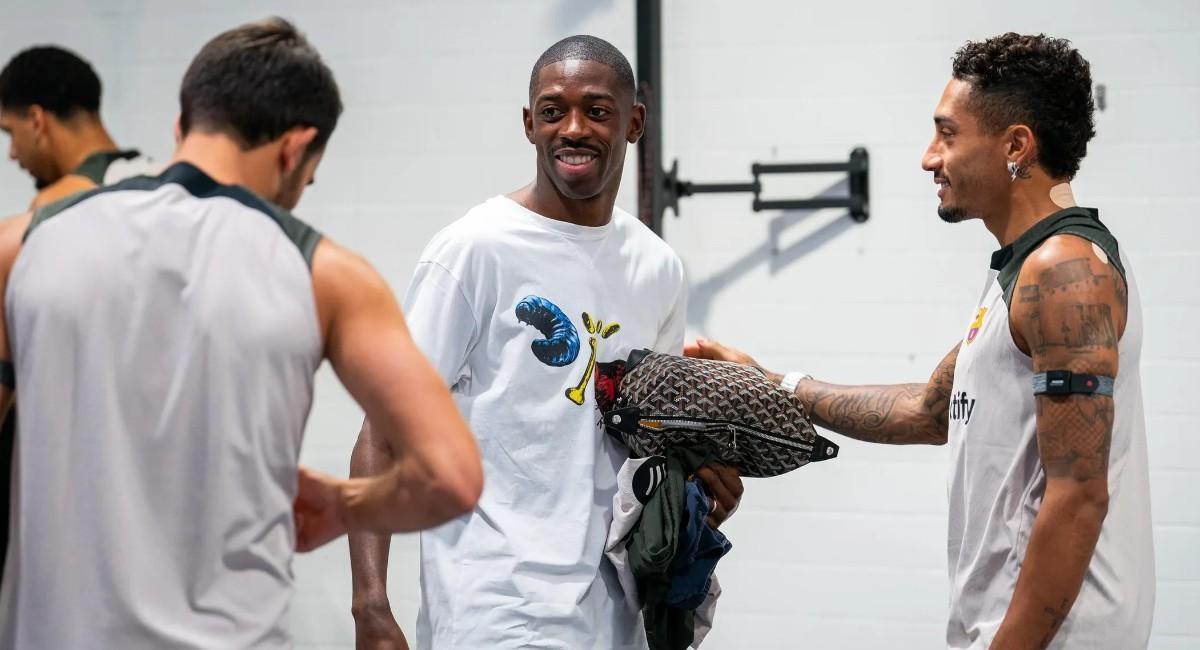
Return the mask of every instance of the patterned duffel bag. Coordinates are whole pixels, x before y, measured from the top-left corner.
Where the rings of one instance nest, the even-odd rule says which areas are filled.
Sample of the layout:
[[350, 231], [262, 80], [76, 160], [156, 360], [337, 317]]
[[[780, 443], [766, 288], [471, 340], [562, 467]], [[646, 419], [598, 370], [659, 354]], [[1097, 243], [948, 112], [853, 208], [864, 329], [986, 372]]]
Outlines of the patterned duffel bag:
[[768, 477], [783, 474], [806, 464], [836, 457], [839, 447], [818, 434], [798, 397], [770, 381], [756, 368], [736, 363], [683, 357], [638, 349], [624, 362], [604, 364], [597, 368], [596, 395], [606, 429], [625, 444], [636, 457], [660, 455], [669, 447], [709, 442], [716, 444], [722, 462], [735, 466], [743, 477]]

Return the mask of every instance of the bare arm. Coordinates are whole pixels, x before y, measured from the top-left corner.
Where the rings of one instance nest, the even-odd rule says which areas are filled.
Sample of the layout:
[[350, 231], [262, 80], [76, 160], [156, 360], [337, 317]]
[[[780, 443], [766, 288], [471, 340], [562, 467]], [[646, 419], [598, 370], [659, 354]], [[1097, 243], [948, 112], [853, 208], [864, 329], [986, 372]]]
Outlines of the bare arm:
[[889, 444], [943, 444], [947, 441], [949, 404], [959, 347], [957, 343], [939, 364], [926, 384], [911, 384], [864, 386], [840, 386], [809, 379], [800, 381], [796, 391], [817, 425], [862, 441]]
[[[349, 532], [349, 541], [352, 576], [352, 612], [355, 622], [357, 647], [391, 648], [402, 649], [408, 647], [403, 634], [392, 613], [387, 593], [386, 583], [391, 535], [363, 532]], [[366, 477], [380, 474], [394, 463], [394, 454], [388, 444], [373, 431], [368, 420], [364, 420], [351, 458], [350, 477]]]
[[[0, 221], [0, 361], [12, 364], [13, 358], [7, 333], [6, 293], [9, 276], [21, 247], [24, 234], [28, 228], [32, 214], [26, 213]], [[0, 385], [0, 419], [5, 418], [15, 401], [15, 386]]]
[[313, 279], [327, 356], [343, 384], [365, 411], [375, 433], [398, 453], [386, 471], [371, 477], [351, 479], [341, 491], [339, 507], [346, 529], [386, 533], [414, 531], [434, 526], [472, 510], [482, 489], [482, 470], [477, 446], [444, 384], [413, 343], [392, 292], [380, 276], [364, 260], [324, 239], [313, 255]]
[[[892, 444], [942, 444], [946, 443], [949, 402], [959, 347], [957, 343], [937, 366], [927, 383], [871, 386], [840, 386], [810, 379], [799, 382], [796, 392], [816, 424], [846, 436], [869, 442]], [[685, 355], [737, 362], [761, 367], [750, 356], [712, 341], [700, 340], [685, 349]], [[764, 371], [777, 382], [782, 378], [780, 374]]]
[[[418, 263], [406, 295], [404, 308], [412, 336], [435, 370], [442, 387], [452, 386], [471, 375], [467, 360], [479, 327], [477, 316], [457, 278], [439, 263]], [[391, 612], [386, 590], [386, 576], [390, 546], [386, 538], [368, 533], [350, 534], [350, 544], [353, 592], [352, 612], [355, 618], [357, 642], [360, 648], [403, 648], [406, 644]], [[404, 450], [396, 448], [381, 432], [376, 421], [369, 419], [363, 423], [351, 462], [351, 477], [372, 476], [386, 469]]]
[[[1036, 396], [1038, 449], [1046, 477], [1046, 486], [1009, 608], [993, 642], [992, 648], [1045, 648], [1051, 643], [1077, 598], [1106, 516], [1109, 495], [1107, 470], [1114, 415], [1114, 400], [1109, 396], [1076, 394], [1061, 396]], [[1050, 238], [1026, 263], [1018, 281], [1011, 321], [1015, 342], [1031, 355], [1035, 372], [1066, 369], [1074, 372], [1116, 377], [1118, 370], [1118, 342], [1126, 321], [1126, 286], [1118, 271], [1094, 255], [1090, 242], [1071, 236]]]

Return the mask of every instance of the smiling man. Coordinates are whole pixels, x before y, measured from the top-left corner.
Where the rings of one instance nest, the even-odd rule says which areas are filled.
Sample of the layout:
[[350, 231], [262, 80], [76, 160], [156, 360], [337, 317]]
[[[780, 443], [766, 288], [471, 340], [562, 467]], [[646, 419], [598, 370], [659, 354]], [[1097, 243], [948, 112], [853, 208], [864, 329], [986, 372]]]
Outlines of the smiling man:
[[[925, 384], [839, 387], [794, 371], [779, 378], [784, 387], [795, 390], [819, 425], [854, 438], [879, 444], [950, 444], [949, 531], [950, 612], [946, 643], [953, 648], [1142, 648], [1148, 642], [1155, 594], [1146, 438], [1140, 375], [1142, 317], [1136, 284], [1116, 240], [1091, 209], [1076, 207], [1071, 186], [1094, 132], [1090, 64], [1064, 39], [1010, 33], [965, 45], [954, 58], [953, 74], [934, 112], [935, 133], [921, 164], [938, 185], [939, 215], [947, 223], [979, 219], [998, 241], [981, 297], [962, 335]], [[687, 351], [696, 356], [754, 363], [747, 355], [702, 339]]]
[[[642, 135], [646, 109], [636, 102], [633, 73], [625, 57], [609, 43], [591, 36], [572, 36], [550, 47], [534, 65], [523, 119], [526, 136], [535, 149], [536, 176], [530, 185], [487, 201], [435, 236], [422, 255], [404, 305], [413, 337], [441, 375], [478, 438], [485, 468], [485, 490], [474, 512], [421, 536], [422, 598], [417, 633], [420, 648], [645, 648], [641, 618], [625, 605], [617, 576], [603, 557], [618, 469], [627, 456], [600, 428], [591, 377], [596, 363], [622, 359], [639, 347], [678, 353], [683, 343], [686, 291], [682, 263], [670, 248], [636, 218], [615, 206], [627, 146]], [[404, 639], [390, 612], [385, 589], [388, 537], [356, 534], [350, 538], [359, 647], [403, 647]], [[394, 451], [365, 423], [352, 465], [352, 475], [375, 473]], [[724, 519], [742, 490], [734, 470], [711, 466], [700, 471], [717, 499], [716, 519]]]

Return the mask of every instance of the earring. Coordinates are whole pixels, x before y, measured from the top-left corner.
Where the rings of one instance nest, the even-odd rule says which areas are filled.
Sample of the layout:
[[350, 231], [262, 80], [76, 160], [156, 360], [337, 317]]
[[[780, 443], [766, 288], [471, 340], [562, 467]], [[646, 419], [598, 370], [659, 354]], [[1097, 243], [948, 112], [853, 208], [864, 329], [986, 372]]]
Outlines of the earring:
[[1019, 169], [1016, 162], [1012, 161], [1008, 161], [1007, 165], [1007, 169], [1010, 174], [1010, 182], [1014, 182], [1018, 174]]

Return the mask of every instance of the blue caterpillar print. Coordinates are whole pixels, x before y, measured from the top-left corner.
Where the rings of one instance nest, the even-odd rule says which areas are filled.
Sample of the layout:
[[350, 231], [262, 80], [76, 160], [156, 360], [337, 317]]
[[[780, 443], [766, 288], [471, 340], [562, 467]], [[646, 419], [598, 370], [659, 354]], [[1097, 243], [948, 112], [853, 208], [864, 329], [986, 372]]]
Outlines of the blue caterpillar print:
[[580, 341], [576, 328], [559, 307], [545, 298], [531, 295], [524, 298], [515, 306], [515, 313], [519, 322], [532, 326], [545, 337], [531, 342], [531, 349], [536, 358], [543, 363], [555, 367], [567, 366], [575, 361], [579, 353]]

